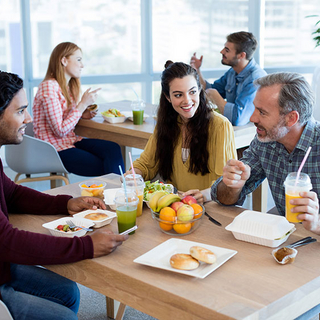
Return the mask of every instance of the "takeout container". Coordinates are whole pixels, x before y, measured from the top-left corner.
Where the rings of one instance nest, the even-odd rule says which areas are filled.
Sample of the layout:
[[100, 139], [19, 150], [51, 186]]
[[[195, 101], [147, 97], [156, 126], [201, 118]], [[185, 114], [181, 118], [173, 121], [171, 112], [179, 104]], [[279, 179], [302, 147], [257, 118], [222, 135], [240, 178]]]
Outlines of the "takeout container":
[[66, 232], [54, 229], [59, 225], [63, 225], [67, 224], [66, 220], [67, 221], [71, 220], [77, 226], [79, 226], [89, 228], [93, 226], [94, 225], [93, 221], [90, 221], [86, 219], [74, 218], [70, 216], [69, 217], [65, 217], [46, 223], [45, 222], [42, 226], [48, 230], [49, 230], [52, 235], [58, 237], [67, 237], [71, 238], [76, 236], [79, 237], [84, 236], [87, 232], [88, 231], [82, 229], [77, 231], [71, 232]]
[[[177, 220], [177, 217], [174, 218], [174, 222], [171, 217], [167, 217], [169, 218], [165, 220], [159, 218], [159, 213], [155, 212], [151, 209], [150, 209], [152, 216], [153, 219], [157, 226], [162, 232], [171, 236], [182, 236], [190, 234], [196, 230], [200, 225], [202, 221], [204, 214], [205, 210], [203, 206], [201, 207], [203, 208], [202, 212], [197, 214], [197, 218], [193, 219], [189, 221], [181, 221]], [[171, 222], [167, 220], [171, 220], [172, 222]]]
[[111, 188], [113, 189], [108, 189], [104, 190], [104, 200], [105, 204], [109, 206], [111, 210], [116, 210], [116, 205], [114, 201], [117, 191], [121, 189], [122, 188]]
[[[79, 183], [79, 187], [81, 192], [81, 196], [90, 196], [97, 197], [103, 199], [104, 196], [103, 193], [105, 189], [106, 185], [106, 183], [100, 180], [89, 180]], [[94, 185], [98, 186], [96, 187], [90, 187]]]
[[236, 217], [235, 217], [232, 223], [225, 227], [226, 230], [231, 231], [236, 239], [270, 247], [276, 247], [280, 245], [287, 240], [291, 233], [295, 232], [295, 225], [287, 221], [285, 217], [271, 214], [263, 213], [255, 211], [246, 210]]
[[[95, 210], [86, 210], [73, 215], [74, 218], [80, 218], [81, 220], [85, 220], [92, 223], [94, 228], [99, 228], [106, 225], [110, 224], [115, 217], [117, 216], [115, 212], [109, 211], [107, 210], [97, 209]], [[85, 218], [86, 215], [92, 213], [100, 213], [98, 212], [106, 214], [107, 216], [109, 216], [102, 220], [93, 220]]]
[[108, 117], [101, 113], [102, 116], [105, 121], [111, 123], [123, 123], [127, 118], [127, 116], [119, 117]]

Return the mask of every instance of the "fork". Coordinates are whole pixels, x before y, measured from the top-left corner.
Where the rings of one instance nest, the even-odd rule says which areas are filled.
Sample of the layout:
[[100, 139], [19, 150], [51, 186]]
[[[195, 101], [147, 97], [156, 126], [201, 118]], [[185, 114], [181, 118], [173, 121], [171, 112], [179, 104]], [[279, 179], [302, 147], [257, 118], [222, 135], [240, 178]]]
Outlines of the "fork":
[[66, 224], [68, 224], [70, 228], [70, 229], [79, 228], [80, 228], [86, 231], [92, 231], [94, 230], [90, 228], [80, 227], [82, 226], [77, 226], [72, 222], [74, 221], [68, 220], [67, 219]]

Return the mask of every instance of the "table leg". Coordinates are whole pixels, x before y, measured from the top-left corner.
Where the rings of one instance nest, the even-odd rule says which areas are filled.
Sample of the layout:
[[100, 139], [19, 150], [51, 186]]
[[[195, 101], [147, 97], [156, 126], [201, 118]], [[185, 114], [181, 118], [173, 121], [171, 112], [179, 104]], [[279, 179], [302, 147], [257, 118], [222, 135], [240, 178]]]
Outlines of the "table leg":
[[114, 301], [113, 299], [106, 296], [106, 300], [107, 314], [107, 318], [109, 319], [111, 319], [109, 318], [114, 319]]

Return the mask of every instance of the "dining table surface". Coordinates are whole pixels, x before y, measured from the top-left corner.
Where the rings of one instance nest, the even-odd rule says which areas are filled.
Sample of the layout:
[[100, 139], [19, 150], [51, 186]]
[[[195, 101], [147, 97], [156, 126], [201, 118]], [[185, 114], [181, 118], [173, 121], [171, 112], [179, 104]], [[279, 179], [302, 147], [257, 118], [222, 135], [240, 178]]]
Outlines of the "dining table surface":
[[[193, 233], [176, 237], [163, 233], [151, 215], [150, 209], [145, 205], [141, 216], [137, 218], [138, 230], [111, 254], [97, 258], [66, 264], [44, 266], [55, 272], [122, 303], [159, 319], [293, 319], [320, 303], [320, 238], [304, 229], [301, 224], [296, 224], [296, 231], [290, 235], [285, 245], [310, 235], [315, 237], [318, 241], [298, 249], [298, 255], [293, 263], [285, 265], [278, 264], [271, 255], [273, 248], [235, 239], [232, 233], [224, 228], [245, 208], [220, 205], [214, 202], [209, 202], [205, 204], [205, 211], [223, 225], [219, 227], [204, 216], [200, 225]], [[212, 246], [213, 250], [233, 250], [237, 253], [203, 278], [178, 273], [171, 269], [166, 252], [157, 252], [167, 260], [168, 269], [164, 269], [159, 265], [149, 266], [133, 261], [161, 245], [169, 244], [172, 238], [177, 243], [185, 243], [185, 240], [198, 243], [199, 245]], [[48, 230], [42, 227], [43, 223], [56, 219], [61, 216], [10, 214], [9, 218], [14, 227], [33, 232], [48, 234]], [[80, 186], [76, 183], [49, 190], [45, 192], [53, 195], [60, 194], [69, 194], [75, 197], [80, 196]], [[107, 183], [106, 189], [120, 187], [120, 175], [109, 174], [96, 178]], [[117, 233], [117, 222], [114, 218], [110, 225], [104, 227]], [[169, 253], [171, 248], [165, 247]]]

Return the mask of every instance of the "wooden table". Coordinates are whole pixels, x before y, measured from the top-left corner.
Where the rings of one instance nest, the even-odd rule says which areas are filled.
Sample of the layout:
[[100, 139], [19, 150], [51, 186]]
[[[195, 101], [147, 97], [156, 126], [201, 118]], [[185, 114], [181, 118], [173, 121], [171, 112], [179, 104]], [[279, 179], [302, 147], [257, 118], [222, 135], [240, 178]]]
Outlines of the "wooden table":
[[[160, 231], [151, 217], [149, 209], [145, 208], [142, 216], [137, 219], [139, 229], [113, 253], [107, 256], [64, 265], [46, 266], [51, 270], [105, 295], [159, 319], [286, 319], [293, 319], [320, 303], [320, 237], [316, 236], [318, 242], [300, 248], [295, 263], [288, 265], [278, 265], [271, 256], [271, 248], [236, 240], [225, 228], [243, 209], [235, 207], [224, 207], [212, 202], [205, 205], [207, 212], [223, 224], [223, 228], [212, 224], [205, 216], [201, 225], [194, 233], [179, 238], [239, 251], [236, 255], [204, 279], [200, 279], [134, 263], [133, 260], [171, 237]], [[41, 225], [46, 221], [54, 220], [56, 216], [15, 215], [10, 215], [11, 224], [21, 229], [44, 233], [48, 233]], [[51, 194], [66, 193], [79, 196], [78, 183], [47, 191]], [[289, 238], [289, 243], [311, 234], [298, 224], [297, 229]], [[106, 181], [109, 188], [119, 186], [119, 176], [111, 174], [99, 178]], [[115, 228], [113, 224], [106, 228]]]

